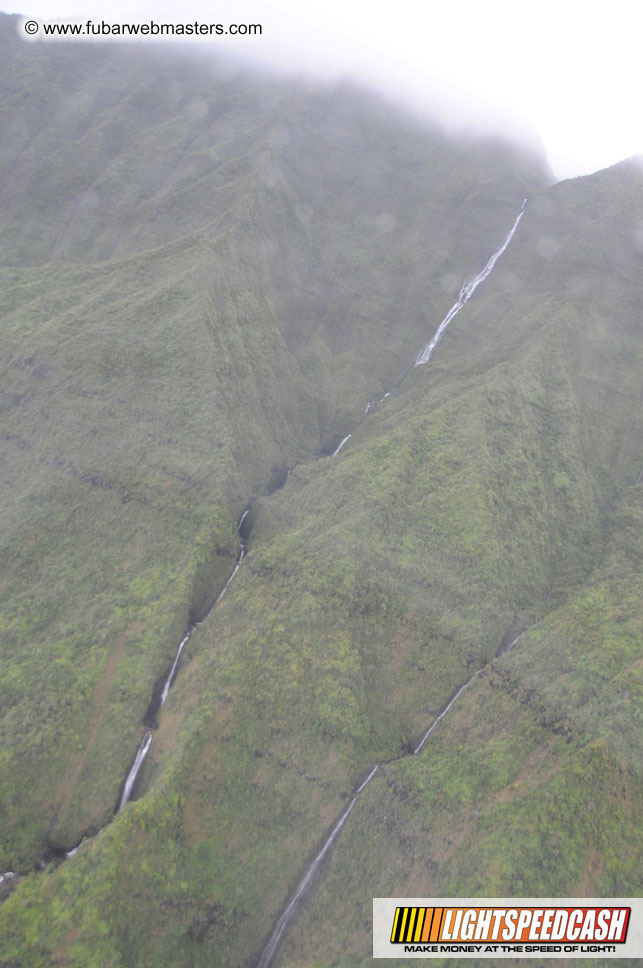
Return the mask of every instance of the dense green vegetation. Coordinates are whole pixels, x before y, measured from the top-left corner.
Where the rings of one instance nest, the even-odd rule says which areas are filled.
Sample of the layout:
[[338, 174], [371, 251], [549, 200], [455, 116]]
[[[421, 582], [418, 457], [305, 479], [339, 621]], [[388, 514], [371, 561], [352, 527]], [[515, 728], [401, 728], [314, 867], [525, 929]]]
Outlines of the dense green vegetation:
[[[0, 868], [26, 871], [46, 853], [102, 830], [73, 857], [24, 878], [0, 906], [0, 966], [253, 965], [292, 888], [360, 780], [376, 761], [385, 765], [363, 795], [276, 962], [285, 966], [369, 965], [373, 895], [635, 895], [641, 891], [642, 629], [641, 583], [642, 432], [643, 172], [636, 162], [551, 187], [540, 163], [512, 146], [472, 138], [456, 142], [348, 86], [319, 89], [248, 77], [234, 67], [118, 50], [20, 45], [3, 17], [0, 83], [4, 86], [2, 324], [2, 681], [0, 685]], [[189, 621], [202, 618], [235, 563], [238, 515], [252, 500], [247, 558], [225, 597], [194, 633], [154, 737], [135, 802], [109, 821], [152, 693]], [[518, 233], [491, 277], [453, 322], [429, 365], [411, 370], [398, 391], [364, 416], [366, 402], [381, 398], [431, 335], [467, 276], [481, 268], [507, 232], [526, 193], [531, 199]], [[481, 670], [419, 756], [409, 754], [447, 700], [477, 670]], [[350, 431], [354, 436], [336, 458], [322, 458]], [[522, 631], [512, 653], [494, 656]]]

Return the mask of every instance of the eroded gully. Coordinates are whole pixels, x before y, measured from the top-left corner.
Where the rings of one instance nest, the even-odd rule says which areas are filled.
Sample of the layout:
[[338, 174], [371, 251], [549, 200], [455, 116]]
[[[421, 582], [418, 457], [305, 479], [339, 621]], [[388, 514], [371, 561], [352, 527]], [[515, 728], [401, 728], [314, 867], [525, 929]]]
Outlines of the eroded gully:
[[[164, 704], [176, 677], [181, 656], [185, 646], [196, 629], [204, 619], [191, 625], [179, 644], [174, 659], [157, 701], [153, 700], [149, 707], [145, 718], [147, 725], [139, 747], [121, 788], [118, 802], [115, 813], [120, 813], [129, 801], [134, 791], [137, 780], [152, 743], [153, 733], [153, 725], [160, 710]], [[205, 619], [220, 602], [238, 571], [245, 557], [246, 547], [243, 530], [244, 522], [250, 509], [246, 508], [238, 521], [237, 530], [240, 541], [240, 547], [234, 568], [214, 602], [204, 617]], [[74, 853], [77, 847], [66, 855]]]
[[[178, 672], [181, 657], [185, 647], [194, 632], [221, 601], [244, 560], [246, 552], [246, 540], [244, 524], [250, 508], [244, 510], [237, 524], [240, 546], [234, 567], [213, 603], [201, 620], [190, 625], [178, 645], [168, 673], [163, 680], [162, 688], [153, 696], [143, 720], [144, 730], [141, 741], [121, 786], [114, 812], [117, 816], [132, 798], [141, 771], [152, 744], [158, 713], [165, 703]], [[36, 870], [43, 870], [51, 860], [73, 857], [81, 847], [93, 839], [95, 835], [82, 837], [80, 842], [70, 849], [49, 848]], [[29, 871], [10, 871], [0, 872], [0, 902], [5, 898]]]

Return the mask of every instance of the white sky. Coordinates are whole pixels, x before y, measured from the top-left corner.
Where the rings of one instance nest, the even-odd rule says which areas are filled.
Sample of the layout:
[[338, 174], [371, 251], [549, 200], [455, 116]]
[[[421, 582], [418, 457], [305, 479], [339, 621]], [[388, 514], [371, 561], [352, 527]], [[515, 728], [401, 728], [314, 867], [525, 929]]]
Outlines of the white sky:
[[312, 71], [324, 77], [350, 75], [421, 108], [427, 106], [458, 125], [474, 124], [515, 133], [533, 131], [544, 145], [550, 165], [559, 178], [592, 172], [643, 151], [643, 5], [637, 0], [613, 0], [609, 3], [572, 0], [430, 0], [391, 0], [387, 5], [377, 0], [162, 0], [14, 0], [14, 10], [37, 19], [71, 17], [98, 22], [179, 22], [262, 23], [263, 36], [198, 42], [200, 47], [211, 42], [276, 67]]

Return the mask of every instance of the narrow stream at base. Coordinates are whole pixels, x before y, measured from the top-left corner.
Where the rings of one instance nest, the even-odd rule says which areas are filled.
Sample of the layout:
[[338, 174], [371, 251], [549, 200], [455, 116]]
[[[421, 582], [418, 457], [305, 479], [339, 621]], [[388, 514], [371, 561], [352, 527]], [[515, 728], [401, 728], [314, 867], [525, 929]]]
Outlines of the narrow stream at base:
[[[278, 919], [255, 968], [269, 968], [283, 938], [285, 933], [296, 915], [299, 904], [314, 878], [322, 862], [329, 852], [357, 802], [359, 796], [374, 778], [381, 766], [393, 765], [409, 758], [409, 754], [405, 754], [385, 762], [375, 764], [365, 779], [352, 795], [352, 799], [335, 824], [318, 853], [308, 867]], [[479, 669], [458, 689], [434, 720], [410, 755], [412, 757], [418, 755], [439, 723], [444, 718], [471, 683], [483, 671]], [[501, 644], [494, 657], [511, 652], [524, 633], [520, 633], [505, 649]]]
[[289, 925], [300, 901], [327, 853], [328, 853], [354, 807], [357, 801], [358, 796], [371, 781], [380, 767], [377, 763], [372, 769], [364, 781], [355, 792], [349, 804], [335, 824], [321, 849], [307, 869], [296, 889], [277, 922], [269, 941], [260, 958], [256, 968], [268, 968], [278, 948], [284, 933]]

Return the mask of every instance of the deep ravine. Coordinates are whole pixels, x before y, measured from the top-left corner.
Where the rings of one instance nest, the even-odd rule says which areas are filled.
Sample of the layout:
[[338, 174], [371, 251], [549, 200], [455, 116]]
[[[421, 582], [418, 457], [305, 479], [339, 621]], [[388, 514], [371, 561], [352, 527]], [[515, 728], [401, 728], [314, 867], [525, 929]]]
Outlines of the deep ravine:
[[[157, 697], [153, 698], [144, 717], [144, 731], [142, 739], [122, 784], [114, 812], [117, 816], [131, 799], [141, 770], [152, 744], [156, 716], [164, 704], [177, 675], [180, 659], [186, 644], [194, 632], [220, 602], [238, 571], [245, 557], [246, 547], [243, 526], [250, 509], [250, 506], [244, 510], [237, 524], [240, 546], [235, 565], [221, 590], [210, 608], [200, 621], [191, 625], [179, 643], [172, 663], [161, 690]], [[94, 834], [90, 837], [83, 837], [77, 845], [67, 850], [61, 849], [49, 849], [37, 869], [42, 870], [54, 859], [58, 860], [74, 856], [82, 845], [93, 839]], [[10, 871], [0, 872], [0, 902], [8, 894], [29, 871]]]
[[[269, 968], [288, 928], [297, 914], [300, 902], [310, 886], [324, 858], [331, 850], [355, 805], [359, 796], [384, 764], [375, 764], [366, 778], [354, 793], [348, 805], [334, 825], [319, 851], [307, 868], [276, 922], [269, 939], [255, 968]], [[524, 199], [521, 209], [503, 242], [478, 274], [463, 284], [458, 299], [441, 322], [433, 337], [421, 350], [414, 362], [397, 380], [392, 389], [380, 399], [380, 404], [395, 392], [412, 369], [429, 361], [450, 322], [471, 297], [480, 284], [488, 278], [496, 264], [512, 240], [526, 209], [528, 199]], [[481, 670], [477, 671], [462, 684], [425, 732], [411, 755], [415, 756], [420, 753], [439, 722], [443, 719]], [[505, 648], [501, 645], [496, 655], [512, 650], [521, 637], [522, 633]], [[365, 411], [365, 418], [374, 408], [374, 401], [368, 401]], [[351, 435], [342, 440], [333, 455], [337, 455]], [[406, 758], [407, 753], [389, 762], [394, 763]]]
[[[141, 769], [152, 743], [152, 728], [149, 724], [145, 730], [142, 740], [122, 786], [116, 810], [117, 814], [121, 812], [131, 798]], [[203, 620], [193, 624], [179, 643], [175, 657], [157, 702], [153, 702], [148, 711], [146, 719], [150, 724], [154, 722], [157, 714], [164, 704], [177, 675], [178, 665], [184, 648], [194, 631]], [[244, 510], [237, 524], [237, 530], [240, 541], [240, 548], [234, 568], [214, 602], [204, 617], [208, 616], [221, 600], [238, 571], [245, 557], [246, 547], [242, 531], [243, 525], [250, 508]]]

